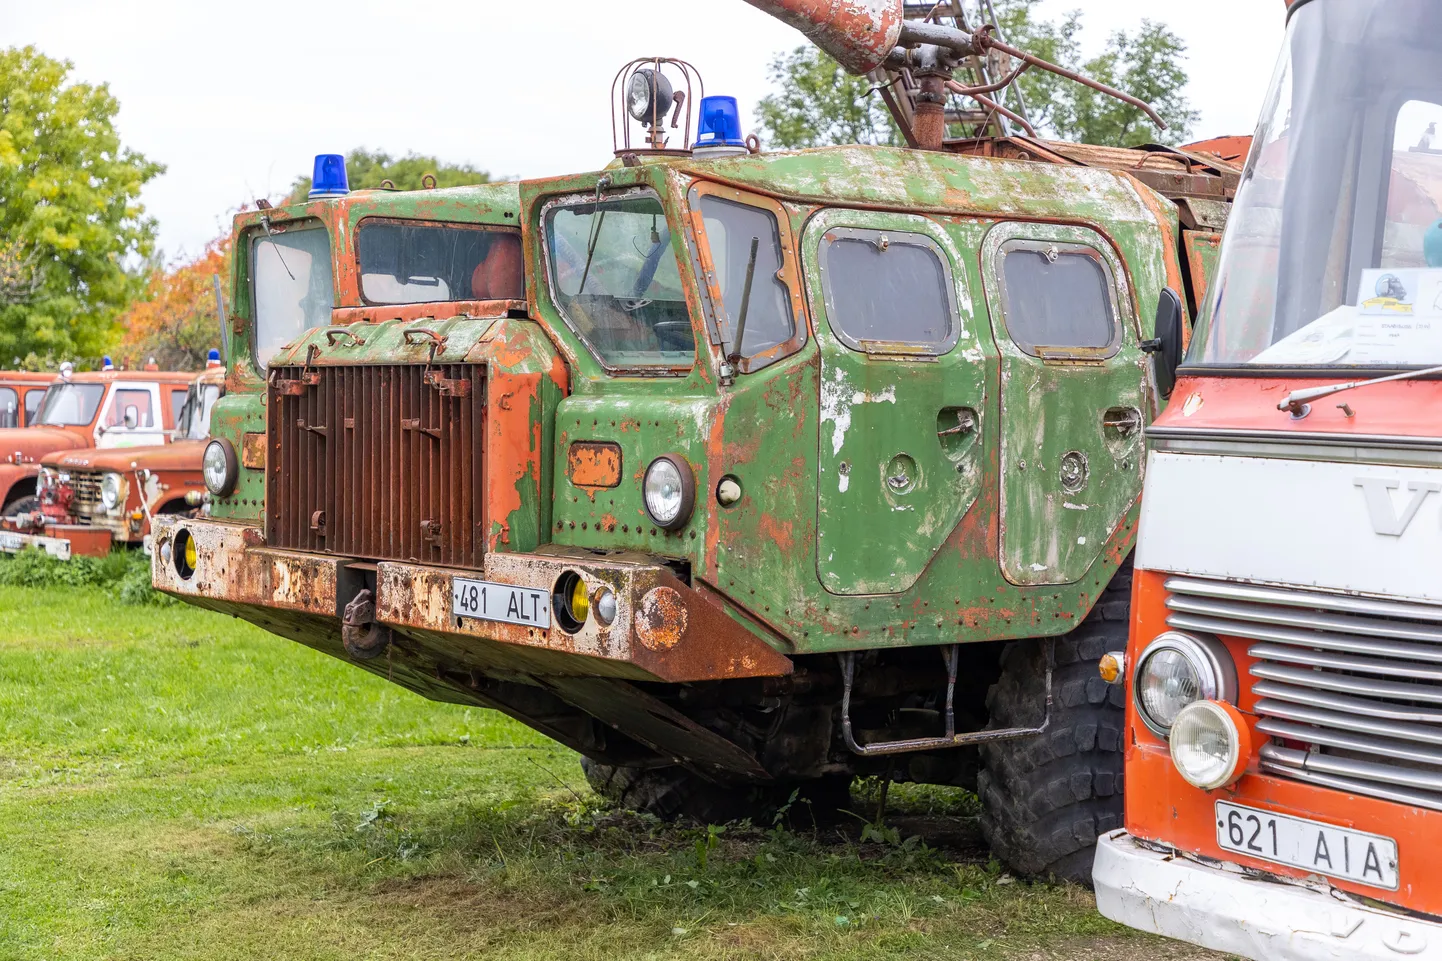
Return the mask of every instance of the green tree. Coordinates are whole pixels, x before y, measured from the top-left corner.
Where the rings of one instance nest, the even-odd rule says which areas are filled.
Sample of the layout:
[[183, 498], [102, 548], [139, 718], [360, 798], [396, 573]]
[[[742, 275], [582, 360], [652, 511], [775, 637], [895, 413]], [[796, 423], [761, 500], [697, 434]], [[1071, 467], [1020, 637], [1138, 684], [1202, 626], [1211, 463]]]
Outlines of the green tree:
[[876, 144], [900, 144], [900, 136], [879, 94], [873, 92], [870, 79], [849, 74], [817, 47], [803, 46], [776, 56], [770, 64], [769, 73], [775, 92], [759, 101], [757, 108], [768, 146], [792, 149], [851, 143]]
[[[1103, 53], [1086, 60], [1081, 53], [1082, 12], [1073, 11], [1056, 20], [1039, 19], [1032, 10], [1042, 0], [999, 0], [994, 4], [1001, 35], [1013, 46], [1127, 92], [1151, 104], [1169, 125], [1167, 131], [1158, 131], [1139, 109], [1049, 72], [1031, 68], [1016, 83], [1033, 126], [1045, 137], [1124, 147], [1147, 141], [1178, 143], [1186, 138], [1198, 117], [1183, 92], [1189, 78], [1182, 64], [1187, 49], [1184, 41], [1161, 24], [1144, 19], [1135, 32], [1119, 31], [1111, 36]], [[846, 74], [819, 49], [804, 47], [775, 58], [769, 71], [775, 91], [758, 104], [769, 145], [787, 148], [849, 143], [899, 143], [899, 136], [870, 80]]]
[[[417, 190], [423, 187], [423, 178], [428, 174], [435, 175], [437, 188], [489, 183], [493, 179], [489, 173], [465, 164], [445, 164], [435, 157], [412, 154], [396, 158], [382, 151], [370, 151], [365, 148], [356, 148], [345, 155], [349, 184], [352, 189], [379, 188], [386, 179], [398, 190]], [[303, 201], [311, 188], [311, 176], [300, 176], [294, 181], [287, 202]]]
[[73, 64], [49, 58], [30, 46], [0, 50], [0, 358], [34, 367], [66, 359], [92, 361], [103, 353], [117, 332], [116, 316], [144, 284], [139, 272], [126, 267], [152, 254], [156, 227], [138, 201], [142, 186], [165, 169], [122, 145], [112, 123], [119, 105], [106, 86], [66, 82]]

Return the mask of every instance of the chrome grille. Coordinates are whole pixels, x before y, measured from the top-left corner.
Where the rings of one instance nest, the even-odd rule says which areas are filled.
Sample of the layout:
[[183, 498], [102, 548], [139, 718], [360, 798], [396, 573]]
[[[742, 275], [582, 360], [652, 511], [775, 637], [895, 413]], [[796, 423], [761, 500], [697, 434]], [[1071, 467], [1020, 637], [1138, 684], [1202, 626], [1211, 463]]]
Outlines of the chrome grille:
[[104, 513], [101, 503], [101, 472], [71, 470], [69, 474], [73, 495], [69, 511], [80, 525], [92, 525], [96, 516]]
[[483, 511], [484, 366], [470, 364], [273, 368], [270, 372], [267, 425], [268, 463], [265, 540], [272, 546], [373, 560], [405, 560], [461, 567], [479, 567], [485, 539]]
[[1261, 749], [1261, 768], [1267, 772], [1320, 786], [1442, 811], [1442, 607], [1176, 577], [1166, 581], [1169, 626], [1257, 641], [1247, 651], [1256, 660], [1250, 669], [1260, 730], [1274, 739]]

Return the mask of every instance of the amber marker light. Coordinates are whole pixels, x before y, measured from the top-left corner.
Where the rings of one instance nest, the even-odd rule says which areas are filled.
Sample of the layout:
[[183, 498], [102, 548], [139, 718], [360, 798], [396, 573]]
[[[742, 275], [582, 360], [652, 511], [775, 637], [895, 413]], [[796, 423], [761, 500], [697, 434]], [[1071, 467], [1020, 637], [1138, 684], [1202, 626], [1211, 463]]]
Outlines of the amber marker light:
[[1099, 663], [1099, 673], [1102, 679], [1109, 684], [1115, 683], [1124, 675], [1125, 667], [1125, 656], [1123, 652], [1110, 652], [1102, 657]]

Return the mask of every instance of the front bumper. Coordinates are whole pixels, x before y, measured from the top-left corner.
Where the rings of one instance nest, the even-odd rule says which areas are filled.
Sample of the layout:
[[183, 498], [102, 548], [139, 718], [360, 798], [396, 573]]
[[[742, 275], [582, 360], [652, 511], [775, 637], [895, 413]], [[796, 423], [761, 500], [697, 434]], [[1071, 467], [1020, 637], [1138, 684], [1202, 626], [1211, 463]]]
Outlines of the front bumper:
[[1362, 905], [1322, 887], [1265, 879], [1230, 868], [1211, 865], [1144, 847], [1123, 830], [1098, 838], [1093, 877], [1098, 907], [1103, 916], [1128, 926], [1258, 961], [1353, 961], [1442, 956], [1442, 924]]
[[[374, 564], [331, 555], [266, 548], [260, 529], [222, 521], [156, 517], [153, 532], [153, 584], [158, 589], [274, 628], [278, 614], [295, 630], [340, 631], [342, 611], [363, 587], [373, 584], [375, 622], [395, 631], [405, 654], [419, 654], [428, 670], [454, 677], [468, 672], [603, 676], [650, 681], [683, 682], [791, 674], [792, 663], [743, 625], [744, 612], [728, 611], [723, 600], [703, 587], [684, 584], [669, 569], [642, 555], [602, 555], [579, 549], [553, 549], [532, 553], [489, 553], [480, 572], [387, 561]], [[614, 591], [618, 601], [615, 622], [605, 627], [592, 618], [573, 635], [553, 623], [549, 629], [455, 616], [452, 604], [452, 578], [457, 575], [547, 592], [566, 570], [579, 573], [592, 591], [603, 586]], [[191, 577], [181, 577], [164, 546], [182, 526], [194, 540], [199, 560]]]
[[112, 532], [106, 528], [78, 525], [46, 525], [44, 534], [30, 533], [7, 529], [0, 529], [0, 552], [15, 553], [33, 547], [61, 560], [68, 560], [73, 556], [85, 556], [100, 557], [109, 553], [112, 543]]

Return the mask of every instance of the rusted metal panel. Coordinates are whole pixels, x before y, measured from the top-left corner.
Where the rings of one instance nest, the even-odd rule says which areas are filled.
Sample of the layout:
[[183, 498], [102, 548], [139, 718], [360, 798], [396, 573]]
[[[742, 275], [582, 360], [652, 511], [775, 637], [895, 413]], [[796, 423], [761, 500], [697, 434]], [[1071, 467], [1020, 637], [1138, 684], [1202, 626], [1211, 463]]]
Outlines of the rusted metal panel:
[[622, 453], [619, 444], [605, 442], [572, 441], [567, 454], [567, 474], [572, 484], [580, 488], [601, 489], [616, 488], [621, 481]]
[[[1183, 242], [1188, 265], [1193, 301], [1193, 316], [1199, 316], [1207, 297], [1219, 260], [1222, 235], [1216, 232], [1187, 230], [1183, 232]], [[1190, 336], [1189, 328], [1186, 333]]]
[[864, 74], [880, 66], [895, 46], [904, 20], [902, 0], [746, 0], [753, 5], [798, 30], [851, 73]]
[[485, 380], [482, 366], [457, 364], [437, 366], [411, 364], [379, 366], [272, 367], [269, 398], [266, 541], [275, 547], [374, 559], [408, 559], [449, 566], [479, 567], [485, 530], [483, 466], [485, 427]]
[[261, 432], [243, 432], [242, 437], [242, 446], [241, 463], [244, 468], [252, 470], [264, 470], [266, 465], [266, 435]]
[[[162, 516], [154, 519], [152, 580], [155, 587], [186, 599], [197, 598], [221, 600], [238, 605], [275, 608], [336, 618], [339, 634], [337, 592], [340, 564], [337, 559], [316, 554], [272, 550], [260, 546], [263, 542], [259, 529], [230, 523]], [[190, 577], [182, 576], [172, 559], [167, 563], [165, 547], [181, 529], [194, 538], [198, 563]]]

